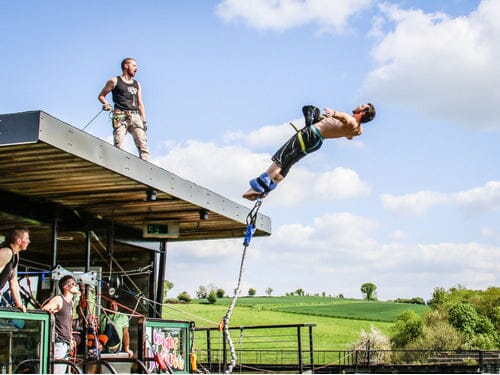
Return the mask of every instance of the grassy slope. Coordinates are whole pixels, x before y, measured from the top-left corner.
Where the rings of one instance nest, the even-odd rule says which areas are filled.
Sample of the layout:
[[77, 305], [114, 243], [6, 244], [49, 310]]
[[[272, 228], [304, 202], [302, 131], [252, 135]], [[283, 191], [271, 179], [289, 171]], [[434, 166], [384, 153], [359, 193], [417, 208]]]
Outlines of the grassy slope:
[[[420, 314], [429, 308], [425, 306], [389, 303], [389, 302], [364, 301], [345, 299], [338, 299], [323, 297], [298, 297], [265, 297], [239, 298], [230, 320], [230, 326], [250, 326], [311, 323], [316, 324], [313, 330], [315, 349], [343, 350], [349, 348], [349, 344], [357, 340], [361, 329], [368, 331], [372, 325], [380, 329], [383, 333], [388, 334], [393, 322], [401, 312], [410, 309]], [[225, 314], [230, 303], [229, 297], [218, 300], [214, 306], [196, 300], [188, 304], [180, 304], [168, 305], [164, 312], [164, 318], [178, 320], [190, 320], [195, 321], [197, 327], [216, 327], [218, 323]]]

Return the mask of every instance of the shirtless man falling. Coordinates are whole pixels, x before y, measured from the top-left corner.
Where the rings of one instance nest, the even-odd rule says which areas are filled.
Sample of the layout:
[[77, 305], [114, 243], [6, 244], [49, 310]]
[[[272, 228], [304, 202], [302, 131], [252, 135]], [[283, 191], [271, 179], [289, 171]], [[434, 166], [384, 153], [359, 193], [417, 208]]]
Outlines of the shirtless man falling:
[[263, 198], [271, 191], [285, 178], [292, 166], [308, 153], [312, 153], [320, 148], [324, 139], [347, 137], [345, 138], [349, 139], [361, 135], [363, 130], [361, 124], [369, 122], [374, 118], [376, 113], [374, 106], [370, 103], [366, 103], [358, 106], [352, 111], [352, 115], [346, 113], [333, 110], [329, 108], [325, 108], [325, 113], [322, 115], [317, 107], [311, 106], [304, 106], [303, 111], [307, 125], [294, 135], [276, 152], [272, 158], [272, 163], [268, 169], [258, 177], [250, 181], [251, 188], [243, 194], [243, 197], [252, 201], [258, 198]]

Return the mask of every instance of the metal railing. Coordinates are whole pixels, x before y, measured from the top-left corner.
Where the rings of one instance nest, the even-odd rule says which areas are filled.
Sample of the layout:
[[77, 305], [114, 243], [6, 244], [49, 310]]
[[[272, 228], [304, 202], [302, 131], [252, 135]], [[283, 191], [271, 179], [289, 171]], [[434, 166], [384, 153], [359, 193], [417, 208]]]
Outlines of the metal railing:
[[[236, 348], [237, 360], [236, 368], [240, 371], [296, 371], [300, 373], [305, 371], [316, 372], [358, 371], [359, 370], [368, 371], [372, 368], [382, 368], [387, 367], [398, 368], [442, 368], [451, 367], [481, 372], [500, 373], [500, 351], [481, 351], [477, 350], [465, 351], [443, 350], [376, 350], [368, 348], [364, 350], [314, 350], [312, 330], [315, 324], [297, 324], [295, 325], [282, 325], [239, 327], [231, 327], [229, 331]], [[198, 328], [195, 330], [196, 354], [198, 363], [203, 367], [212, 372], [224, 372], [229, 356], [224, 332], [213, 328]]]

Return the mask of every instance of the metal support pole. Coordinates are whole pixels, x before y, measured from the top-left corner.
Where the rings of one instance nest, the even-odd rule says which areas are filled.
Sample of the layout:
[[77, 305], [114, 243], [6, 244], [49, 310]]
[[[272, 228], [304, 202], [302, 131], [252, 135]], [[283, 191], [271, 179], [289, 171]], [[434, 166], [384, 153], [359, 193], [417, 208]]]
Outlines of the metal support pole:
[[89, 228], [89, 224], [87, 220], [86, 219], [85, 231], [86, 235], [85, 250], [85, 260], [86, 258], [85, 267], [85, 272], [89, 272], [90, 271], [91, 259], [91, 232]]
[[[52, 269], [54, 269], [57, 265], [57, 248], [58, 226], [58, 218], [59, 212], [58, 207], [54, 208], [52, 226]], [[50, 280], [50, 289], [52, 290], [52, 294], [57, 294], [57, 284], [51, 277]]]
[[113, 221], [108, 229], [107, 238], [107, 250], [110, 256], [111, 259], [113, 255], [114, 246], [113, 248], [114, 234], [114, 223]]
[[371, 351], [370, 346], [370, 340], [368, 340], [367, 343], [367, 357], [368, 369], [367, 369], [369, 374], [370, 372], [370, 349]]
[[484, 371], [484, 353], [481, 349], [479, 352], [479, 367], [480, 373], [483, 373]]
[[[155, 277], [157, 274], [157, 267], [158, 269], [157, 260], [158, 256], [155, 252], [151, 252], [152, 256], [153, 269], [151, 273], [150, 272], [149, 283], [149, 299], [153, 301], [156, 301], [156, 291], [155, 287], [156, 283]], [[156, 317], [156, 308], [155, 308], [154, 304], [149, 304], [149, 317]]]
[[54, 211], [54, 215], [52, 223], [52, 268], [55, 268], [57, 265], [57, 247], [58, 227], [58, 212], [57, 207]]
[[313, 341], [312, 326], [309, 326], [309, 344], [310, 356], [311, 370], [313, 374], [314, 372], [314, 354]]
[[210, 372], [213, 372], [212, 366], [212, 362], [211, 345], [211, 331], [209, 330], [206, 331], [207, 339], [206, 337], [207, 343], [207, 356], [208, 368]]
[[[222, 368], [226, 369], [227, 367], [227, 337], [226, 332], [227, 331], [223, 330], [223, 361]], [[221, 369], [219, 369], [219, 372], [221, 372]]]
[[304, 373], [303, 372], [302, 350], [301, 327], [299, 326], [297, 326], [297, 333], [298, 351], [298, 364], [299, 368], [298, 369], [300, 374]]
[[166, 240], [162, 240], [160, 244], [159, 265], [158, 270], [156, 300], [156, 318], [162, 318], [162, 309], [164, 290], [164, 283], [166, 264], [167, 249]]

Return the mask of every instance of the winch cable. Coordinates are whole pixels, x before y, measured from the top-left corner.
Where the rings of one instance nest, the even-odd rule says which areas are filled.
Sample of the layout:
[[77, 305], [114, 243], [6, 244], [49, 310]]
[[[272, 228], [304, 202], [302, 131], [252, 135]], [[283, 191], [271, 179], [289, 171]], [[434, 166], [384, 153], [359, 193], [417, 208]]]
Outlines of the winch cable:
[[101, 109], [88, 123], [80, 130], [85, 130], [100, 114], [105, 110], [103, 109]]
[[247, 216], [246, 220], [247, 226], [243, 243], [244, 247], [241, 260], [239, 274], [236, 288], [235, 288], [231, 303], [223, 319], [223, 325], [224, 335], [227, 339], [230, 348], [231, 360], [225, 372], [226, 374], [230, 374], [236, 364], [237, 358], [235, 348], [229, 332], [229, 321], [240, 291], [240, 287], [244, 268], [244, 263], [247, 249], [256, 230], [256, 223], [258, 212], [262, 203], [262, 199], [258, 198], [254, 206]]

